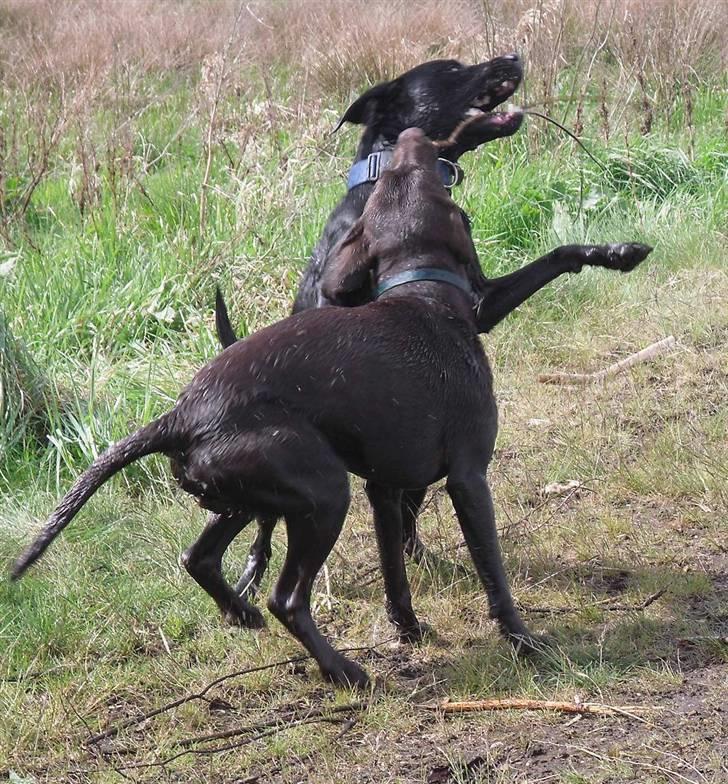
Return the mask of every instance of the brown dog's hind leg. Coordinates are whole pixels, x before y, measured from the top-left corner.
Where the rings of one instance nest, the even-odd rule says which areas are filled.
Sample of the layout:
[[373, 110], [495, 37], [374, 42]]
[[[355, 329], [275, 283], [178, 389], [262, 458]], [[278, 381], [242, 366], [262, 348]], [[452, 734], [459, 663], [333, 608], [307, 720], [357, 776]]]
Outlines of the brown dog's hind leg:
[[448, 476], [447, 489], [453, 503], [465, 540], [482, 583], [485, 587], [490, 609], [490, 616], [498, 622], [501, 631], [520, 653], [526, 654], [542, 649], [546, 641], [530, 632], [520, 617], [513, 602], [502, 562], [491, 495], [486, 479], [477, 473], [469, 473], [462, 476]]
[[[269, 481], [275, 485], [280, 505], [285, 517], [288, 542], [285, 563], [268, 602], [269, 609], [276, 617], [301, 643], [316, 660], [324, 677], [340, 686], [365, 686], [369, 679], [362, 668], [333, 649], [317, 628], [311, 616], [310, 601], [314, 581], [340, 534], [349, 505], [349, 483], [346, 468], [327, 443], [318, 435], [315, 439], [288, 441], [285, 455], [269, 455]], [[296, 429], [302, 436], [311, 426], [302, 424]]]
[[397, 628], [401, 642], [418, 642], [422, 640], [423, 630], [412, 608], [410, 587], [407, 579], [403, 555], [402, 542], [403, 521], [401, 515], [404, 504], [402, 491], [383, 486], [369, 480], [366, 484], [366, 492], [373, 510], [380, 560], [385, 586], [387, 615], [390, 621]]
[[240, 597], [225, 580], [222, 573], [222, 558], [227, 548], [240, 531], [250, 522], [251, 517], [244, 513], [229, 513], [223, 514], [211, 513], [203, 533], [181, 556], [181, 562], [192, 577], [215, 601], [226, 621], [232, 624], [250, 628], [262, 628], [265, 624], [262, 614], [259, 610]]
[[363, 687], [368, 684], [368, 676], [361, 667], [335, 650], [321, 634], [313, 621], [310, 611], [310, 598], [314, 580], [337, 539], [345, 518], [348, 502], [348, 492], [344, 499], [340, 498], [335, 504], [318, 503], [314, 514], [296, 515], [287, 515], [288, 551], [283, 569], [268, 603], [269, 609], [300, 642], [316, 660], [324, 677], [337, 685], [347, 687], [356, 686]]

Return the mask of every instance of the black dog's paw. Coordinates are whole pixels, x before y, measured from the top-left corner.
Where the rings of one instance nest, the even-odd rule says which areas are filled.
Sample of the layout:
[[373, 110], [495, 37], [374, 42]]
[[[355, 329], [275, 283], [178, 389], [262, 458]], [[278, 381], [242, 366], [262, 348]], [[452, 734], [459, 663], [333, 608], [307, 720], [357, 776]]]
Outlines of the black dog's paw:
[[650, 246], [638, 243], [621, 243], [619, 244], [612, 244], [607, 246], [606, 260], [604, 266], [613, 269], [625, 272], [631, 271], [637, 266], [652, 252], [653, 248]]
[[252, 606], [248, 606], [241, 608], [230, 609], [225, 612], [223, 617], [226, 622], [232, 626], [235, 626], [252, 629], [263, 629], [266, 625], [265, 620], [260, 610]]

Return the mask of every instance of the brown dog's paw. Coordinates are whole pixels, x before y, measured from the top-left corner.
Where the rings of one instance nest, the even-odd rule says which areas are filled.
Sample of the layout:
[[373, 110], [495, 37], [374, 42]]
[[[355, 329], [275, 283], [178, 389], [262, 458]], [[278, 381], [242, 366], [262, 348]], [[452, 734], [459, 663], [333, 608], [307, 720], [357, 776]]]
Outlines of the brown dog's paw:
[[517, 655], [523, 657], [529, 657], [545, 653], [552, 649], [555, 641], [548, 635], [535, 635], [530, 633], [525, 635], [508, 635], [509, 640], [513, 646]]
[[334, 671], [326, 673], [326, 677], [333, 683], [346, 689], [356, 688], [359, 689], [365, 689], [369, 684], [369, 677], [359, 665], [346, 659], [342, 667]]
[[608, 245], [607, 258], [606, 267], [624, 272], [631, 271], [646, 258], [654, 249], [650, 246], [638, 243], [621, 243]]
[[515, 609], [511, 608], [497, 619], [502, 635], [511, 643], [518, 656], [526, 656], [546, 652], [553, 646], [553, 642], [548, 636], [533, 634], [524, 623]]
[[399, 641], [403, 644], [418, 644], [422, 642], [425, 637], [433, 637], [437, 635], [431, 625], [418, 622], [417, 624], [398, 628]]
[[244, 608], [229, 609], [223, 616], [226, 623], [235, 626], [252, 629], [261, 629], [266, 627], [265, 620], [260, 610], [252, 606], [248, 606]]
[[348, 688], [367, 688], [370, 683], [369, 677], [365, 671], [356, 663], [342, 656], [338, 656], [335, 664], [321, 671], [325, 678], [337, 686]]

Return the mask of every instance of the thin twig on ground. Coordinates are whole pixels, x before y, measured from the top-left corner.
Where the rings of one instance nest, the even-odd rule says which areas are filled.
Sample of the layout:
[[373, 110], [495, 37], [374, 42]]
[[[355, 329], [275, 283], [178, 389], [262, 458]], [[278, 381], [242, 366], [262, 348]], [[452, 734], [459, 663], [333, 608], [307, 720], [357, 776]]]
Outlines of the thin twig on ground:
[[538, 381], [542, 383], [570, 385], [585, 385], [612, 377], [637, 364], [644, 362], [670, 350], [676, 345], [676, 338], [671, 335], [599, 371], [585, 374], [579, 373], [554, 373], [538, 374]]
[[189, 748], [163, 759], [145, 763], [132, 763], [111, 768], [117, 772], [127, 770], [146, 769], [160, 767], [164, 767], [170, 763], [186, 755], [201, 755], [208, 756], [236, 749], [251, 744], [256, 741], [270, 736], [277, 735], [281, 732], [302, 725], [325, 722], [330, 722], [331, 718], [316, 717], [297, 720], [283, 724], [278, 723], [275, 727], [265, 730], [256, 735], [235, 742], [217, 746], [201, 748]]
[[455, 713], [508, 710], [549, 711], [577, 714], [586, 714], [606, 716], [621, 715], [637, 717], [641, 712], [659, 709], [653, 706], [611, 706], [599, 703], [585, 703], [519, 698], [498, 698], [473, 701], [457, 701], [453, 702], [446, 699], [437, 705], [424, 707], [448, 713]]
[[[299, 758], [299, 763], [304, 763], [310, 761], [315, 755], [328, 745], [335, 743], [339, 740], [357, 724], [358, 717], [351, 717], [343, 723], [342, 729], [330, 740], [320, 744], [318, 748], [311, 751]], [[238, 782], [238, 784], [254, 784], [262, 780], [269, 780], [274, 776], [282, 772], [283, 768], [283, 764], [279, 763], [263, 772], [256, 774]]]
[[[329, 742], [335, 742], [339, 739], [355, 725], [358, 719], [355, 715], [342, 721], [326, 715], [308, 715], [295, 720], [282, 723], [278, 720], [272, 727], [270, 723], [259, 726], [267, 728], [257, 734], [235, 742], [218, 746], [199, 748], [189, 748], [165, 758], [148, 762], [133, 762], [104, 769], [94, 768], [70, 771], [74, 774], [98, 773], [108, 771], [113, 771], [123, 775], [123, 771], [157, 768], [163, 768], [172, 762], [187, 755], [197, 755], [210, 756], [239, 748], [298, 726], [317, 723], [338, 723], [343, 724], [342, 728]], [[328, 709], [328, 713], [341, 712], [348, 710], [361, 710], [366, 707], [368, 703], [362, 702], [348, 705], [335, 707]], [[282, 769], [278, 766], [276, 770], [272, 770], [249, 778], [244, 781], [253, 782], [258, 781], [264, 776], [274, 775]], [[304, 760], [308, 759], [323, 747], [322, 745], [304, 756]], [[222, 738], [226, 736], [221, 733], [217, 736]], [[213, 738], [212, 734], [209, 739]]]
[[266, 722], [243, 726], [214, 733], [205, 734], [181, 739], [175, 743], [183, 747], [187, 747], [202, 743], [234, 737], [275, 727], [282, 727], [286, 728], [295, 724], [316, 720], [326, 721], [331, 719], [331, 715], [347, 711], [361, 710], [366, 707], [367, 703], [359, 701], [342, 705], [325, 707], [309, 712], [304, 716], [298, 718], [291, 716], [285, 718], [278, 716], [274, 719]]
[[621, 611], [625, 612], [634, 611], [642, 611], [659, 599], [666, 593], [667, 588], [663, 588], [651, 594], [642, 601], [636, 604], [608, 604], [613, 601], [613, 597], [609, 597], [605, 599], [576, 607], [572, 606], [560, 607], [550, 607], [530, 606], [519, 604], [519, 607], [523, 612], [548, 615], [555, 614], [562, 614], [577, 613], [589, 608], [597, 608], [607, 611]]
[[[201, 690], [184, 696], [136, 717], [130, 718], [109, 727], [102, 732], [94, 735], [85, 741], [85, 746], [96, 744], [105, 739], [116, 736], [119, 732], [129, 727], [140, 724], [147, 720], [169, 711], [191, 701], [205, 699], [208, 692], [221, 683], [232, 678], [263, 671], [274, 668], [299, 663], [311, 659], [310, 655], [303, 655], [283, 660], [267, 664], [235, 671], [222, 676], [212, 681]], [[365, 651], [372, 651], [399, 638], [397, 636], [393, 636], [372, 645], [364, 646], [354, 646], [337, 650], [341, 653]]]

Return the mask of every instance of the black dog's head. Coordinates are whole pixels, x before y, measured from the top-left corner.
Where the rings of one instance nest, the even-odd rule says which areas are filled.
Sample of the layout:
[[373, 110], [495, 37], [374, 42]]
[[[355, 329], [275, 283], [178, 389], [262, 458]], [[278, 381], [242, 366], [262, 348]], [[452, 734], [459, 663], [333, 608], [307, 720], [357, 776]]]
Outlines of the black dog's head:
[[410, 127], [420, 127], [431, 140], [447, 139], [461, 122], [477, 115], [458, 136], [457, 143], [443, 152], [443, 156], [454, 161], [465, 152], [493, 139], [511, 135], [520, 127], [524, 115], [518, 108], [496, 113], [492, 110], [510, 97], [519, 86], [522, 76], [522, 68], [517, 54], [511, 54], [472, 66], [466, 66], [454, 60], [436, 60], [419, 65], [394, 80], [376, 85], [359, 97], [345, 112], [336, 129], [347, 121], [367, 126], [361, 145], [369, 147], [377, 139], [393, 145], [402, 131]]

